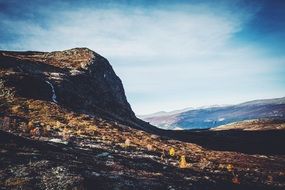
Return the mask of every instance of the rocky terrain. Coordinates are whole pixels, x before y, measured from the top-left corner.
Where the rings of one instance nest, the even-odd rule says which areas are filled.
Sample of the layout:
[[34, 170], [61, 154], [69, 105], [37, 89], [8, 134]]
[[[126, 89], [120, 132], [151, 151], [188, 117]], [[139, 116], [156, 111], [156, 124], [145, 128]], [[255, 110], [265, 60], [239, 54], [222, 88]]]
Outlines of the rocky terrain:
[[[122, 122], [126, 122], [134, 127], [139, 127], [147, 123], [141, 121], [136, 118], [126, 98], [120, 78], [116, 75], [108, 61], [103, 57], [96, 53], [86, 48], [76, 48], [65, 51], [49, 52], [14, 52], [0, 51], [0, 75], [7, 86], [14, 88], [16, 95], [26, 98], [39, 100], [52, 101], [64, 107], [77, 111], [104, 116], [106, 118], [118, 120]], [[148, 125], [144, 129], [152, 126]]]
[[[214, 136], [224, 140], [224, 144], [229, 145], [236, 136], [230, 138], [219, 131], [196, 132], [186, 131], [167, 131], [158, 129], [136, 118], [125, 97], [122, 84], [106, 59], [86, 48], [82, 48], [58, 52], [45, 53], [39, 52], [1, 52], [0, 59], [1, 82], [0, 110], [0, 189], [133, 189], [207, 189], [211, 190], [230, 189], [285, 189], [285, 156], [281, 148], [284, 143], [284, 133], [278, 131], [279, 136], [274, 132], [275, 139], [274, 143], [280, 143], [277, 152], [255, 152], [245, 153], [235, 148], [224, 147], [210, 139]], [[273, 148], [274, 144], [269, 144], [266, 150]], [[220, 149], [208, 146], [210, 144], [217, 145]]]
[[[114, 122], [68, 111], [51, 102], [46, 102], [38, 100], [29, 100], [18, 107], [12, 106], [8, 116], [2, 118], [0, 153], [0, 182], [2, 189], [91, 189], [95, 188], [102, 189], [229, 189], [283, 189], [285, 184], [284, 168], [285, 157], [280, 155], [249, 155], [236, 152], [218, 151], [208, 150], [195, 144], [178, 141], [154, 135]], [[184, 154], [186, 158], [185, 166], [179, 161]], [[173, 147], [175, 151], [174, 156], [170, 156], [169, 151]]]

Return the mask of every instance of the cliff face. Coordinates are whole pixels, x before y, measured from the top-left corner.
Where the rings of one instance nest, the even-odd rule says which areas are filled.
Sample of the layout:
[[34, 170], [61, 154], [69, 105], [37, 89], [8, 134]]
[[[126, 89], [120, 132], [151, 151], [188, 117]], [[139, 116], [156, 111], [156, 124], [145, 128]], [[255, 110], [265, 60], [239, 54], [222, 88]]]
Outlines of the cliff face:
[[1, 78], [5, 80], [7, 85], [15, 88], [16, 94], [22, 97], [50, 101], [52, 101], [65, 107], [78, 110], [92, 114], [104, 115], [113, 118], [118, 118], [124, 120], [136, 120], [135, 116], [126, 98], [122, 83], [120, 79], [115, 73], [107, 59], [92, 51], [86, 48], [76, 48], [65, 51], [47, 52], [16, 52], [0, 51], [0, 62]]

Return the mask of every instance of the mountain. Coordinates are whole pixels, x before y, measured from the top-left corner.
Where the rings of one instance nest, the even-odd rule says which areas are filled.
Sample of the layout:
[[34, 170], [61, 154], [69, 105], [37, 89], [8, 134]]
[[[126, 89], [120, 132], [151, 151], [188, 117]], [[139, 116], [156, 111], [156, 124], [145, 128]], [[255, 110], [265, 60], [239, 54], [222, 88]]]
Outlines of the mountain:
[[217, 106], [205, 108], [192, 109], [187, 111], [180, 112], [172, 114], [173, 113], [166, 113], [158, 115], [159, 114], [154, 115], [142, 116], [140, 118], [154, 125], [164, 129], [198, 129], [213, 128], [218, 126], [240, 121], [256, 119], [264, 119], [281, 120], [285, 120], [285, 97], [281, 98], [260, 100], [258, 100], [242, 103], [237, 105], [221, 106]]
[[127, 101], [121, 81], [105, 58], [86, 48], [76, 48], [65, 51], [47, 52], [16, 52], [0, 51], [0, 189], [71, 189], [75, 190], [104, 189], [209, 189], [213, 190], [226, 189], [259, 189], [284, 189], [285, 185], [284, 174], [284, 151], [280, 145], [284, 143], [285, 135], [284, 131], [257, 131], [253, 133], [246, 131], [212, 131], [208, 130], [192, 131], [175, 131], [158, 129], [139, 119], [135, 115]]
[[129, 124], [137, 128], [144, 126], [144, 130], [154, 130], [156, 129], [136, 118], [135, 115], [127, 101], [122, 83], [120, 79], [115, 73], [107, 59], [87, 48], [75, 48], [70, 50], [50, 52], [16, 52], [0, 51], [0, 76], [7, 86], [15, 89], [16, 95], [25, 98], [37, 100], [51, 101], [61, 106], [77, 111], [112, 119]]

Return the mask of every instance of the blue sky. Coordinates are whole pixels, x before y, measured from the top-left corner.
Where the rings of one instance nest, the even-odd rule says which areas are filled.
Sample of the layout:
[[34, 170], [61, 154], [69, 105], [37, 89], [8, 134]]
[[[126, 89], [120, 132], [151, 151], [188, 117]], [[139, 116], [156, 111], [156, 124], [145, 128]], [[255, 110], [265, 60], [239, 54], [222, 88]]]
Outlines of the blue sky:
[[209, 1], [188, 0], [182, 1], [93, 1], [83, 0], [79, 1], [59, 0], [52, 1], [36, 0], [0, 0], [0, 49], [11, 50], [27, 50], [48, 51], [69, 49], [75, 47], [88, 47], [107, 58], [123, 82], [128, 100], [137, 114], [145, 114], [163, 110], [167, 111], [198, 106], [218, 104], [232, 104], [255, 99], [281, 97], [285, 96], [285, 0], [261, 0], [243, 1], [239, 0]]

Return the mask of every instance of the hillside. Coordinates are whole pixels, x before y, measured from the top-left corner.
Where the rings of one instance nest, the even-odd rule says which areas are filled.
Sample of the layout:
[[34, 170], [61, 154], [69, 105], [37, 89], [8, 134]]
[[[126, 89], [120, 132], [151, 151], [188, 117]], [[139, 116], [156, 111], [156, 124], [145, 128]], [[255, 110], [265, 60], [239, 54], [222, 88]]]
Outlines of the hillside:
[[272, 120], [268, 119], [265, 119], [261, 120], [248, 120], [232, 123], [225, 125], [223, 125], [210, 129], [214, 131], [231, 130], [235, 130], [252, 131], [256, 131], [273, 130], [285, 130], [285, 123], [284, 121]]
[[213, 128], [218, 126], [246, 120], [261, 119], [280, 120], [285, 122], [285, 97], [281, 98], [260, 100], [257, 100], [229, 106], [217, 106], [205, 108], [192, 109], [184, 111], [171, 112], [167, 113], [151, 115], [143, 116], [139, 117], [148, 122], [153, 125], [157, 126], [164, 129], [200, 129]]
[[74, 111], [87, 113], [127, 123], [135, 127], [139, 127], [144, 126], [144, 130], [156, 130], [142, 121], [136, 118], [126, 98], [123, 86], [120, 79], [113, 70], [107, 59], [87, 48], [75, 48], [70, 50], [51, 52], [14, 52], [0, 51], [0, 75], [7, 86], [13, 88], [18, 96], [28, 99], [51, 101], [59, 105]]
[[[236, 142], [243, 138], [234, 139], [222, 133], [209, 131], [207, 133], [176, 131], [177, 133], [158, 129], [136, 118], [126, 98], [121, 81], [105, 58], [86, 48], [78, 48], [59, 52], [12, 52], [2, 51], [0, 55], [1, 92], [0, 101], [0, 189], [107, 189], [182, 189], [207, 189], [211, 190], [228, 189], [285, 189], [285, 176], [284, 171], [285, 159], [283, 151], [279, 146], [276, 152], [267, 152], [277, 146], [271, 144], [259, 153], [254, 151], [256, 147], [252, 147], [251, 153], [245, 153], [241, 150], [220, 146], [220, 142], [230, 145], [232, 141]], [[284, 144], [284, 133], [272, 134], [268, 137], [274, 137], [272, 143]], [[243, 134], [244, 138], [243, 143], [253, 139]], [[220, 138], [219, 142], [215, 144], [212, 135]], [[189, 142], [191, 141], [204, 142], [203, 146]], [[219, 149], [207, 145], [218, 146]]]
[[[114, 122], [68, 111], [51, 102], [47, 102], [39, 100], [29, 100], [20, 104], [12, 105], [7, 117], [2, 118], [3, 123], [1, 129], [7, 132], [0, 132], [0, 153], [1, 157], [0, 172], [0, 184], [7, 189], [21, 188], [26, 189], [59, 189], [68, 189], [72, 188], [83, 189], [128, 189], [221, 189], [229, 188], [242, 189], [269, 189], [273, 188], [280, 189], [285, 188], [283, 168], [285, 161], [285, 157], [275, 155], [249, 155], [236, 152], [230, 152], [207, 150], [195, 144], [178, 141], [154, 135]], [[180, 165], [180, 161], [182, 155], [186, 156], [186, 166]], [[175, 156], [170, 156], [168, 152], [173, 147], [175, 151]], [[234, 169], [226, 169], [231, 166]]]

